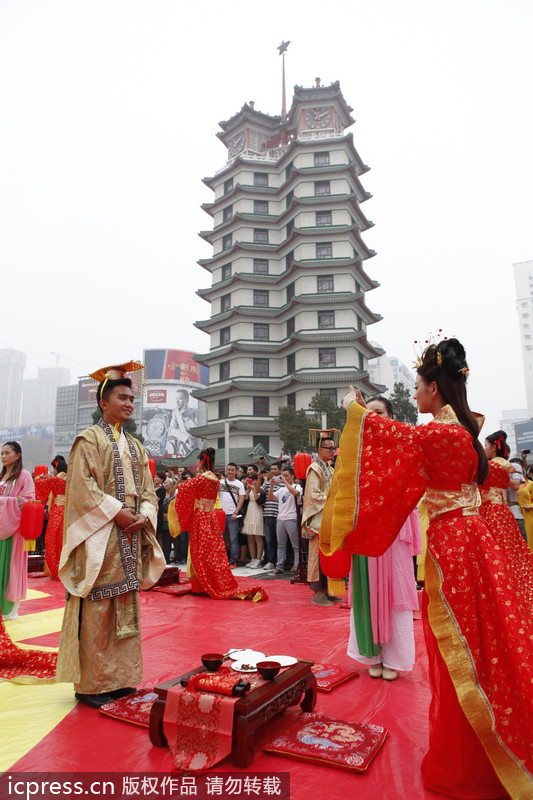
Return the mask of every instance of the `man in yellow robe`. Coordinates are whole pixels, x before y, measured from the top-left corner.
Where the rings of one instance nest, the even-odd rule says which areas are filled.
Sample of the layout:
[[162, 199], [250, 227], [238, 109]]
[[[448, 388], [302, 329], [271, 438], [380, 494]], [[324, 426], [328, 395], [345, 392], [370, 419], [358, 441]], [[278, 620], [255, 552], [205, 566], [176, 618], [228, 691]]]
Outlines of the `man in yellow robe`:
[[323, 511], [333, 474], [331, 463], [336, 447], [328, 432], [322, 432], [318, 438], [317, 445], [317, 456], [307, 469], [302, 518], [302, 537], [309, 539], [308, 564], [307, 580], [313, 592], [312, 603], [325, 606], [332, 606], [334, 601], [327, 595], [327, 579], [320, 568], [319, 555], [319, 534]]
[[131, 418], [134, 407], [131, 380], [124, 376], [132, 364], [98, 371], [92, 376], [101, 381], [98, 390], [97, 399], [103, 415], [100, 421], [77, 436], [71, 451], [67, 476], [64, 533], [59, 575], [68, 592], [59, 649], [57, 679], [64, 682], [73, 682], [77, 699], [95, 708], [133, 691], [142, 678], [142, 660], [139, 591], [150, 587], [157, 581], [165, 566], [165, 560], [155, 535], [157, 523], [157, 500], [145, 450], [139, 441], [124, 433], [121, 426]]

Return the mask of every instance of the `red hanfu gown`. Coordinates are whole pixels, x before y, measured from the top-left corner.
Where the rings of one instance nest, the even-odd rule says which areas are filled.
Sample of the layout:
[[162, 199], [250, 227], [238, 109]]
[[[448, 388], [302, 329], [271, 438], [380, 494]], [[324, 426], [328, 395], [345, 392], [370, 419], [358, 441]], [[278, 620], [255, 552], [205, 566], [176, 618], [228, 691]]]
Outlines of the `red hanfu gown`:
[[178, 488], [175, 500], [175, 508], [181, 529], [190, 531], [189, 548], [191, 564], [193, 572], [192, 577], [209, 596], [216, 599], [249, 599], [256, 601], [267, 599], [268, 595], [261, 586], [255, 586], [249, 589], [240, 589], [230, 568], [221, 531], [214, 509], [218, 494], [219, 480], [213, 472], [207, 472], [181, 484]]
[[430, 424], [414, 427], [370, 413], [354, 402], [350, 407], [320, 533], [324, 572], [328, 573], [328, 557], [333, 565], [344, 551], [379, 557], [390, 545], [407, 516], [425, 491], [430, 520], [427, 536], [425, 629], [432, 689], [429, 750], [421, 764], [425, 788], [451, 797], [487, 800], [504, 795], [502, 784], [513, 799], [533, 798], [533, 617], [531, 605], [520, 595], [515, 566], [510, 563], [479, 513], [480, 497], [476, 483], [478, 459], [471, 436], [459, 423], [451, 406], [445, 406]]
[[67, 473], [60, 473], [59, 475], [50, 477], [37, 478], [35, 482], [35, 498], [45, 505], [51, 493], [52, 500], [49, 506], [49, 515], [45, 535], [45, 572], [53, 579], [58, 580], [58, 571], [63, 541], [63, 531], [66, 481], [64, 475]]
[[0, 678], [20, 683], [55, 682], [55, 677], [57, 662], [57, 653], [32, 649], [24, 649], [15, 644], [11, 639], [0, 616]]
[[510, 480], [510, 475], [514, 470], [511, 464], [506, 460], [500, 457], [492, 459], [489, 463], [489, 474], [485, 482], [480, 487], [482, 503], [480, 512], [513, 569], [517, 579], [517, 585], [521, 595], [533, 607], [533, 555], [521, 534], [513, 514], [507, 505], [506, 498], [506, 493]]

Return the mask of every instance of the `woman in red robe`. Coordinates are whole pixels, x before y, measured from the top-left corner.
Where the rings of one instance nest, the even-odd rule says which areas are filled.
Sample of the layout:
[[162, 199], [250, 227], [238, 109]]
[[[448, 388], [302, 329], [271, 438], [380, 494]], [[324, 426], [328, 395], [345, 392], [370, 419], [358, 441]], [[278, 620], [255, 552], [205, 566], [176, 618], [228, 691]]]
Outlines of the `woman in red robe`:
[[480, 512], [516, 574], [521, 593], [533, 607], [533, 556], [519, 529], [514, 516], [506, 503], [506, 490], [510, 487], [516, 490], [520, 488], [520, 480], [512, 478], [514, 467], [506, 460], [511, 450], [506, 442], [506, 433], [500, 430], [486, 437], [485, 442], [485, 451], [489, 460], [489, 473], [487, 479], [480, 487], [482, 503]]
[[478, 439], [478, 424], [466, 401], [467, 365], [463, 346], [454, 338], [427, 347], [417, 371], [415, 398], [421, 413], [433, 413], [434, 420], [427, 425], [412, 427], [365, 410], [361, 395], [351, 391], [345, 399], [348, 416], [320, 533], [324, 573], [339, 579], [348, 570], [351, 552], [379, 557], [390, 545], [407, 516], [425, 491], [429, 520], [426, 566], [424, 623], [432, 692], [429, 749], [422, 763], [424, 786], [429, 790], [455, 798], [487, 800], [508, 795], [519, 799], [533, 797], [533, 610], [519, 590], [515, 572], [480, 515], [481, 500], [476, 481], [484, 482], [489, 471], [486, 455]]
[[[214, 472], [214, 463], [215, 451], [211, 447], [201, 452], [198, 462], [198, 468], [196, 477], [181, 484], [178, 488], [174, 504], [175, 512], [178, 517], [180, 529], [190, 531], [189, 547], [192, 585], [193, 591], [204, 591], [211, 597], [217, 599], [249, 599], [255, 602], [269, 598], [262, 586], [255, 586], [248, 589], [239, 588], [229, 564], [220, 527], [214, 510], [220, 481]], [[172, 522], [172, 506], [169, 506], [169, 522], [171, 526], [171, 533], [175, 536], [178, 532]]]
[[44, 504], [51, 498], [48, 511], [49, 515], [45, 535], [45, 561], [44, 570], [47, 575], [53, 579], [58, 580], [58, 571], [63, 539], [63, 530], [67, 465], [63, 457], [57, 455], [52, 462], [54, 469], [54, 477], [38, 477], [35, 482], [35, 496], [38, 501]]

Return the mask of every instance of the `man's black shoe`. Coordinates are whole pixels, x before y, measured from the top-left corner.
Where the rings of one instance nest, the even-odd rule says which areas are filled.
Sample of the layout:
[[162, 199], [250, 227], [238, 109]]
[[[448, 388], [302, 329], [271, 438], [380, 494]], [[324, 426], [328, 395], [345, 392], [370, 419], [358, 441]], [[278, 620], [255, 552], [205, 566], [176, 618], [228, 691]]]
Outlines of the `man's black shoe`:
[[76, 699], [90, 707], [99, 709], [103, 705], [110, 702], [114, 699], [109, 693], [99, 694], [87, 694], [75, 693]]
[[108, 692], [112, 699], [116, 699], [130, 695], [136, 692], [138, 690], [134, 687], [127, 687], [119, 689]]

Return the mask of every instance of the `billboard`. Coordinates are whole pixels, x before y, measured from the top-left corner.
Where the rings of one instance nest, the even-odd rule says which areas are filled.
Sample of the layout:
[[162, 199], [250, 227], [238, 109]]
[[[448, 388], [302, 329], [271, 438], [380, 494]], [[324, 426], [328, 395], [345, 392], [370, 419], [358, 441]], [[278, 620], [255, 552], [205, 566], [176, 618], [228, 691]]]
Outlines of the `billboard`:
[[167, 380], [176, 380], [185, 384], [190, 383], [204, 385], [208, 384], [208, 368], [200, 365], [194, 360], [194, 352], [172, 349], [151, 349], [144, 351], [144, 363], [146, 367], [147, 378], [149, 381], [162, 379]]
[[[99, 382], [90, 377], [85, 377], [78, 380], [78, 405], [89, 404], [96, 406], [96, 396]], [[132, 390], [135, 395], [140, 395], [143, 388], [143, 371], [135, 371], [124, 374], [132, 381]]]
[[146, 390], [143, 406], [142, 419], [142, 434], [144, 438], [144, 447], [152, 458], [169, 457], [186, 457], [194, 448], [203, 446], [203, 440], [196, 438], [190, 431], [197, 426], [205, 424], [207, 413], [206, 404], [195, 399], [190, 393], [191, 386], [185, 382], [178, 383], [174, 381], [163, 382], [151, 381]]
[[96, 392], [99, 384], [91, 378], [87, 377], [79, 380], [78, 383], [78, 404], [90, 403], [96, 406]]
[[514, 425], [516, 440], [516, 448], [519, 454], [521, 450], [526, 449], [533, 451], [533, 418], [525, 422], [517, 423]]
[[4, 441], [10, 440], [17, 441], [24, 438], [53, 439], [54, 437], [54, 426], [48, 425], [31, 425], [27, 426], [21, 426], [13, 428], [4, 428], [0, 430], [0, 438]]

